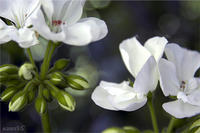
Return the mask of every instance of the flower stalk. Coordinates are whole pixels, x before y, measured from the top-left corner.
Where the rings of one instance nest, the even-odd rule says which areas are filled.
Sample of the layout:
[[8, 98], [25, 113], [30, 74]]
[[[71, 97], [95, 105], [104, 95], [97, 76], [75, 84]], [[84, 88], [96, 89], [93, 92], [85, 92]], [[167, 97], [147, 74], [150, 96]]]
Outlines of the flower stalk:
[[171, 133], [173, 130], [174, 125], [176, 120], [173, 116], [170, 121], [168, 126], [167, 131], [166, 133]]
[[148, 103], [147, 101], [149, 109], [151, 116], [152, 123], [154, 130], [155, 133], [159, 133], [159, 130], [156, 117], [154, 108], [152, 99], [152, 95], [148, 97]]

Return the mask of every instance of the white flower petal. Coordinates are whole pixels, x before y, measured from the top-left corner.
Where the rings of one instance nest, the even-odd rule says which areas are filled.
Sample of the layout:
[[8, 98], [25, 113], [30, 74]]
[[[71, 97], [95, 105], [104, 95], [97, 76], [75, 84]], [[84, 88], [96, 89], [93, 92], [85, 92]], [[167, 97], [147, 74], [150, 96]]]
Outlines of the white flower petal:
[[130, 93], [126, 93], [119, 96], [110, 96], [109, 98], [114, 107], [118, 109], [118, 110], [127, 111], [133, 111], [137, 110], [145, 105], [147, 101], [147, 97], [143, 95], [144, 96], [137, 97], [138, 94], [133, 92], [128, 92]]
[[93, 92], [91, 97], [92, 99], [95, 103], [97, 105], [105, 109], [112, 110], [117, 110], [117, 109], [113, 107], [109, 101], [108, 102], [109, 93], [100, 86], [97, 86]]
[[150, 90], [151, 91], [155, 90], [158, 82], [157, 69], [157, 64], [153, 56], [151, 56], [143, 66], [141, 70], [136, 77], [134, 84], [134, 90], [138, 92], [143, 94], [147, 94]]
[[162, 106], [166, 112], [167, 112], [173, 116], [177, 118], [181, 118], [190, 117], [194, 116], [200, 113], [200, 106], [196, 106], [186, 103], [185, 103], [180, 100], [175, 100], [177, 101], [167, 102], [169, 103], [164, 103]]
[[64, 32], [55, 33], [51, 31], [47, 24], [46, 24], [44, 16], [42, 13], [41, 9], [40, 11], [38, 11], [36, 15], [33, 17], [32, 18], [33, 28], [41, 35], [46, 39], [49, 40], [58, 41], [62, 41], [65, 37], [65, 36]]
[[34, 12], [35, 11], [40, 8], [40, 0], [1, 0], [0, 9], [0, 16], [8, 19], [12, 21], [18, 26], [22, 26], [26, 25], [26, 20], [28, 23], [28, 20], [30, 17]]
[[163, 55], [164, 50], [166, 45], [168, 42], [166, 38], [164, 37], [156, 37], [158, 36], [151, 38], [146, 41], [144, 45], [145, 49], [146, 47], [154, 57], [157, 62], [159, 62], [160, 59]]
[[120, 51], [124, 62], [127, 68], [131, 74], [135, 77], [137, 76], [137, 75], [140, 71], [148, 59], [151, 55], [151, 54], [147, 49], [142, 46], [136, 38], [137, 37], [132, 37], [134, 38], [127, 39], [122, 42], [119, 47], [120, 47]]
[[97, 41], [103, 38], [107, 35], [108, 32], [107, 27], [104, 21], [101, 20], [96, 18], [91, 17], [89, 18], [81, 19], [80, 21], [70, 26], [65, 27], [66, 38], [62, 41], [64, 42], [71, 45], [80, 46], [86, 45], [92, 42]]
[[14, 27], [12, 26], [7, 26], [0, 18], [0, 44], [2, 44], [7, 42], [11, 40], [10, 36], [9, 35], [9, 34], [12, 30]]
[[167, 56], [168, 60], [172, 61], [175, 65], [177, 69], [178, 75], [179, 80], [183, 81], [187, 81], [194, 77], [195, 72], [199, 69], [200, 65], [200, 53], [183, 48], [182, 48], [176, 44], [168, 44], [166, 47], [165, 52]]
[[193, 105], [195, 105], [200, 106], [200, 86], [198, 89], [194, 91], [190, 94], [187, 96], [188, 102], [189, 103]]
[[[52, 21], [52, 17], [54, 12], [54, 7], [53, 0], [41, 0], [41, 2], [42, 8], [45, 14], [50, 22]], [[60, 0], [58, 1], [56, 2], [58, 3], [62, 2], [65, 0]]]
[[[83, 10], [83, 6], [84, 6], [83, 0], [70, 0], [68, 1], [64, 0], [66, 1], [65, 4], [61, 5], [63, 7], [59, 8], [62, 9], [59, 14], [60, 14], [60, 18], [66, 22], [68, 26], [69, 25], [76, 23], [80, 18], [81, 18]], [[54, 2], [55, 4], [55, 0], [54, 0]]]
[[19, 44], [19, 46], [23, 48], [27, 48], [35, 45], [39, 43], [37, 38], [36, 37], [35, 32], [32, 30], [28, 28], [21, 28], [17, 30], [16, 28], [15, 32], [14, 30], [12, 34], [9, 35], [11, 35], [11, 39], [15, 41]]
[[177, 77], [177, 74], [175, 66], [173, 63], [165, 59], [161, 59], [158, 66], [159, 66], [160, 78], [160, 85], [165, 96], [170, 96], [168, 95], [176, 96], [179, 90], [180, 86], [179, 81]]

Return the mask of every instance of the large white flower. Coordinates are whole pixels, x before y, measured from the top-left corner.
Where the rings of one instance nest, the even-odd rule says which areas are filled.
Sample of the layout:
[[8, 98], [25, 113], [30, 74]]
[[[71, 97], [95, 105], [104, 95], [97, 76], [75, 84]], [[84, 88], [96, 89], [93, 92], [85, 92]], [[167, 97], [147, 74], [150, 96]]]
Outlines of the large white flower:
[[200, 53], [182, 48], [176, 44], [168, 44], [165, 50], [165, 53], [168, 59], [169, 60], [163, 59], [161, 59], [159, 63], [160, 77], [160, 82], [162, 90], [165, 96], [177, 96], [177, 100], [171, 102], [165, 103], [163, 105], [164, 110], [175, 117], [178, 118], [190, 117], [200, 113], [200, 78], [196, 78], [194, 77], [195, 73], [198, 69], [200, 66]]
[[33, 13], [40, 8], [40, 0], [1, 0], [0, 7], [0, 16], [9, 20], [12, 21], [12, 25], [10, 26], [6, 25], [1, 19], [0, 22], [0, 44], [13, 40], [20, 44], [18, 45], [24, 48], [27, 48], [34, 45], [38, 44], [38, 41], [33, 30], [28, 27], [31, 26], [30, 19]]
[[158, 70], [157, 61], [158, 63], [161, 57], [162, 57], [165, 46], [167, 44], [167, 40], [163, 37], [154, 37], [148, 40], [147, 41], [144, 46], [141, 45], [138, 40], [134, 37], [133, 38], [123, 41], [120, 45], [120, 51], [124, 62], [126, 66], [129, 71], [133, 76], [135, 79], [134, 86], [130, 87], [128, 82], [125, 81], [119, 84], [102, 81], [99, 86], [95, 89], [92, 95], [92, 99], [97, 105], [110, 110], [116, 110], [133, 111], [138, 109], [145, 105], [147, 101], [147, 96], [148, 92], [153, 91], [154, 91], [157, 85], [159, 77]]
[[32, 21], [35, 29], [39, 32], [38, 33], [48, 40], [59, 41], [72, 45], [80, 46], [89, 44], [91, 42], [99, 40], [105, 37], [106, 36], [108, 31], [105, 22], [99, 19], [92, 17], [80, 19], [82, 15], [84, 3], [85, 3], [85, 0], [42, 0], [42, 10], [40, 10]]

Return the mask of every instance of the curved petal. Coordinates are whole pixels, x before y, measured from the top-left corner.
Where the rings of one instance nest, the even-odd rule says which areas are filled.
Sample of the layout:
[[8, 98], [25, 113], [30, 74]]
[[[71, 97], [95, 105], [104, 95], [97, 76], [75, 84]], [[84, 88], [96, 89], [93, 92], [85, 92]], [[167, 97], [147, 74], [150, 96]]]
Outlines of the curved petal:
[[19, 44], [19, 46], [23, 48], [27, 48], [35, 45], [39, 43], [34, 31], [28, 28], [23, 28], [19, 29], [17, 31], [17, 29], [14, 31], [13, 32], [11, 35], [11, 39], [15, 41]]
[[160, 78], [160, 85], [163, 92], [165, 96], [170, 96], [168, 95], [176, 96], [179, 90], [180, 86], [179, 81], [177, 77], [177, 74], [175, 66], [173, 63], [165, 59], [161, 59], [158, 65], [159, 66]]
[[84, 3], [83, 0], [69, 0], [67, 1], [65, 0], [65, 2], [63, 5], [62, 2], [58, 2], [55, 0], [54, 0], [55, 10], [59, 10], [57, 11], [57, 15], [54, 16], [56, 17], [60, 17], [58, 18], [66, 22], [68, 26], [69, 25], [76, 23], [80, 18], [81, 18], [83, 10]]
[[168, 42], [166, 38], [164, 37], [160, 37], [156, 36], [156, 37], [151, 38], [146, 41], [144, 45], [145, 49], [146, 47], [154, 57], [157, 62], [159, 62], [160, 59], [163, 55], [165, 47]]
[[199, 53], [195, 51], [190, 50], [183, 48], [182, 48], [176, 44], [168, 44], [166, 47], [165, 52], [167, 56], [168, 60], [169, 60], [174, 63], [177, 69], [178, 75], [179, 80], [182, 81], [187, 81], [192, 78], [194, 77], [195, 72], [199, 69], [200, 65], [200, 53]]
[[129, 111], [133, 111], [138, 109], [145, 105], [145, 104], [147, 100], [146, 96], [140, 93], [137, 93], [133, 91], [133, 88], [128, 85], [129, 83], [125, 81], [119, 84], [115, 83], [108, 82], [102, 81], [98, 87], [96, 88], [92, 94], [92, 99], [97, 105], [102, 107], [103, 108], [111, 110], [118, 110]]
[[[54, 11], [54, 7], [53, 0], [41, 0], [41, 2], [42, 8], [46, 16], [50, 22], [52, 22], [52, 18]], [[56, 1], [59, 3], [65, 1], [63, 0], [58, 0], [60, 1]]]
[[150, 90], [151, 91], [155, 90], [158, 82], [158, 81], [157, 64], [153, 56], [151, 56], [143, 66], [141, 70], [138, 74], [135, 79], [134, 86], [134, 90], [138, 92], [143, 94], [147, 94]]
[[175, 100], [177, 101], [167, 102], [169, 103], [164, 103], [162, 106], [164, 110], [173, 116], [177, 118], [181, 118], [190, 117], [194, 116], [200, 113], [200, 106], [196, 106], [186, 103], [185, 103], [180, 100]]
[[32, 19], [31, 22], [32, 20], [33, 27], [38, 33], [46, 39], [48, 40], [57, 41], [62, 41], [65, 37], [65, 36], [64, 32], [61, 32], [57, 33], [51, 32], [50, 28], [48, 26], [45, 21], [44, 15], [43, 15], [41, 10], [39, 10]]
[[93, 92], [91, 97], [92, 99], [95, 103], [97, 105], [105, 109], [112, 110], [118, 110], [114, 108], [108, 100], [109, 93], [100, 86], [97, 86]]
[[11, 32], [14, 27], [12, 26], [7, 26], [0, 18], [0, 44], [2, 44], [7, 42], [11, 40], [10, 35], [9, 37], [10, 30]]
[[142, 94], [133, 92], [128, 92], [121, 95], [117, 96], [109, 96], [109, 99], [114, 107], [118, 109], [119, 110], [126, 111], [130, 112], [128, 111], [133, 111], [137, 110], [145, 105], [147, 101], [147, 97]]
[[26, 25], [26, 21], [38, 8], [39, 10], [40, 4], [40, 0], [2, 0], [0, 6], [0, 16], [8, 19], [12, 21], [18, 26], [22, 27], [22, 26]]
[[64, 42], [71, 45], [80, 46], [86, 45], [92, 42], [97, 41], [103, 38], [107, 35], [108, 32], [107, 27], [104, 21], [96, 18], [91, 17], [89, 18], [85, 18], [80, 20], [79, 22], [72, 25], [68, 27], [68, 26], [64, 28], [65, 34], [66, 34], [66, 38], [62, 41]]
[[142, 46], [136, 38], [137, 37], [132, 37], [134, 38], [127, 39], [122, 42], [119, 47], [121, 54], [121, 55], [126, 66], [130, 73], [135, 77], [137, 76], [137, 75], [140, 71], [144, 65], [151, 55], [151, 54], [147, 49]]

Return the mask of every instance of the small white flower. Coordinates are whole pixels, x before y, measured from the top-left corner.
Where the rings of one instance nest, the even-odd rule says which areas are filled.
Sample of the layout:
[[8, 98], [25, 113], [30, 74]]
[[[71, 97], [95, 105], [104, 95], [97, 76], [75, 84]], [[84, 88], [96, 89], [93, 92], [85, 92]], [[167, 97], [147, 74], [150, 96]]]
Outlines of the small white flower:
[[92, 95], [92, 99], [97, 105], [110, 110], [116, 110], [133, 111], [138, 109], [145, 105], [147, 101], [147, 95], [149, 91], [154, 91], [157, 85], [159, 77], [157, 63], [160, 59], [162, 57], [165, 46], [167, 44], [167, 40], [163, 37], [154, 37], [148, 40], [147, 41], [144, 46], [141, 45], [135, 37], [133, 37], [133, 38], [125, 40], [120, 45], [120, 51], [124, 62], [126, 66], [129, 71], [133, 76], [135, 79], [134, 86], [130, 87], [126, 81], [123, 82], [119, 84], [102, 81], [99, 86], [95, 89]]
[[27, 48], [34, 45], [38, 44], [38, 41], [33, 30], [27, 27], [31, 26], [30, 19], [30, 18], [35, 11], [40, 8], [40, 0], [1, 0], [0, 9], [0, 16], [9, 20], [12, 21], [13, 25], [11, 26], [6, 25], [1, 19], [0, 22], [0, 44], [13, 40], [17, 42], [17, 44], [18, 42], [20, 47]]
[[195, 78], [194, 76], [196, 71], [199, 69], [200, 65], [200, 53], [182, 48], [176, 44], [168, 44], [166, 47], [165, 51], [166, 57], [167, 55], [168, 60], [164, 59], [161, 59], [159, 63], [160, 79], [160, 84], [163, 92], [165, 96], [177, 96], [177, 100], [172, 102], [164, 103], [163, 106], [164, 110], [175, 117], [178, 118], [190, 117], [200, 113], [200, 78]]
[[108, 31], [105, 22], [99, 19], [92, 17], [80, 19], [82, 15], [84, 3], [85, 3], [85, 0], [41, 0], [42, 2], [42, 10], [39, 10], [37, 14], [32, 20], [34, 27], [42, 36], [48, 40], [59, 41], [72, 45], [80, 46], [89, 44], [90, 42], [97, 41], [105, 37], [106, 36]]

